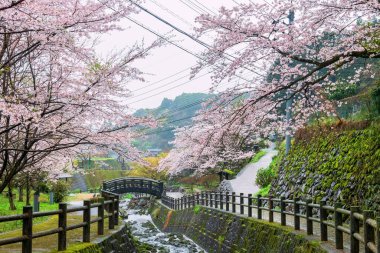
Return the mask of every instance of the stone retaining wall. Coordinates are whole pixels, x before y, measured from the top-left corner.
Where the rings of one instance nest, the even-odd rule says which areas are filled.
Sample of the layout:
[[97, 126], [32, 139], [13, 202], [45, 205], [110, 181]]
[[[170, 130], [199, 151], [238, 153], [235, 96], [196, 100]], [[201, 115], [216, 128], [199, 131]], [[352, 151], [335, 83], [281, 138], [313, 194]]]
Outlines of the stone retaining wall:
[[172, 211], [157, 202], [151, 212], [152, 218], [155, 224], [164, 232], [180, 233], [189, 237], [208, 252], [217, 252], [228, 253], [232, 252], [247, 253], [270, 253], [274, 252], [289, 253], [318, 253], [327, 252], [320, 246], [319, 242], [307, 240], [303, 235], [293, 233], [292, 229], [275, 224], [250, 218], [244, 217], [221, 211], [198, 206], [184, 210], [178, 211]]
[[75, 245], [70, 246], [66, 251], [60, 251], [63, 253], [134, 253], [138, 252], [136, 249], [136, 243], [134, 240], [129, 228], [127, 224], [125, 224], [120, 227], [121, 228], [109, 236], [97, 239], [91, 243], [83, 243]]

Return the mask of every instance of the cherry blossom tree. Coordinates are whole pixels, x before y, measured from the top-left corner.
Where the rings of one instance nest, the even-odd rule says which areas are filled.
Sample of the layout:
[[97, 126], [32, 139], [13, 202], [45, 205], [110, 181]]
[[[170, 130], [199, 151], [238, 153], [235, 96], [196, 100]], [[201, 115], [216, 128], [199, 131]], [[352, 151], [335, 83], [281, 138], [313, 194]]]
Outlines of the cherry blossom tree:
[[[238, 76], [244, 80], [222, 95], [233, 99], [237, 92], [248, 92], [250, 96], [238, 106], [224, 110], [218, 110], [218, 105], [210, 106], [202, 112], [204, 120], [195, 121], [195, 126], [177, 135], [172, 151], [165, 162], [170, 168], [184, 162], [199, 167], [199, 170], [219, 159], [217, 155], [209, 153], [230, 140], [233, 135], [240, 132], [242, 127], [249, 127], [244, 132], [261, 136], [267, 136], [272, 133], [291, 134], [297, 129], [303, 126], [315, 115], [333, 116], [338, 105], [327, 99], [329, 92], [337, 87], [337, 77], [348, 83], [356, 82], [363, 73], [374, 75], [371, 71], [371, 64], [365, 64], [380, 58], [380, 46], [379, 42], [380, 28], [378, 19], [380, 12], [380, 2], [376, 0], [303, 0], [275, 1], [250, 1], [230, 9], [222, 7], [217, 15], [203, 14], [196, 19], [199, 25], [195, 30], [200, 39], [205, 34], [214, 38], [208, 49], [202, 56], [207, 61], [200, 61], [197, 67], [192, 70], [194, 75], [209, 65], [213, 66], [214, 89], [218, 88], [221, 81]], [[358, 58], [367, 60], [362, 66], [356, 67], [352, 75], [343, 76], [338, 74], [344, 69], [352, 68]], [[287, 101], [291, 102], [289, 108], [294, 116], [290, 119], [286, 119], [283, 109]], [[222, 156], [234, 156], [234, 149], [225, 149], [231, 153]], [[186, 148], [191, 155], [178, 151]], [[203, 161], [199, 158], [211, 155], [207, 160]], [[204, 122], [214, 122], [209, 124]]]
[[52, 178], [64, 169], [69, 169], [70, 161], [80, 150], [81, 146], [111, 149], [135, 159], [139, 155], [130, 143], [132, 134], [131, 127], [140, 124], [153, 125], [150, 119], [138, 119], [128, 114], [125, 99], [131, 94], [126, 84], [132, 80], [142, 80], [142, 72], [133, 66], [134, 62], [147, 56], [151, 49], [160, 45], [162, 41], [156, 41], [150, 45], [136, 44], [129, 49], [114, 54], [103, 60], [96, 56], [94, 46], [94, 35], [118, 29], [117, 21], [135, 11], [128, 1], [114, 0], [110, 1], [96, 0], [83, 1], [71, 0], [25, 0], [13, 1], [8, 0], [0, 2], [0, 81], [1, 85], [0, 112], [0, 193], [17, 174], [31, 170], [47, 171]]

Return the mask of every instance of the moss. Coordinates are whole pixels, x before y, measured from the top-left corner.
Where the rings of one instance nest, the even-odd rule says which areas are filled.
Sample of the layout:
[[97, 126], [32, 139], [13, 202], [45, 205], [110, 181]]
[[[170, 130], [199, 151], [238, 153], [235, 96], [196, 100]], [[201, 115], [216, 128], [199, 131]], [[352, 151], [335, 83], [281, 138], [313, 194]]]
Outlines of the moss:
[[[335, 202], [336, 201], [344, 202], [345, 205], [359, 205], [365, 208], [376, 210], [380, 207], [380, 199], [377, 195], [380, 190], [380, 124], [375, 122], [370, 126], [366, 128], [357, 130], [353, 129], [345, 130], [333, 130], [327, 131], [304, 140], [299, 136], [297, 141], [290, 151], [287, 157], [282, 158], [280, 164], [277, 178], [272, 184], [271, 193], [274, 195], [281, 195], [286, 193], [290, 193], [294, 196], [298, 196], [309, 197], [315, 200], [320, 200], [327, 197], [327, 201]], [[280, 152], [280, 156], [283, 156], [283, 152]]]
[[231, 170], [227, 169], [223, 169], [223, 171], [230, 175], [235, 175], [235, 172]]
[[75, 244], [68, 247], [67, 250], [63, 251], [59, 251], [55, 250], [51, 251], [51, 253], [61, 252], [64, 253], [102, 253], [102, 252], [99, 246], [95, 244], [91, 243], [82, 243], [78, 244]]
[[160, 208], [155, 208], [151, 213], [152, 216], [156, 218], [159, 217], [161, 209], [160, 211]]
[[[237, 216], [233, 214], [218, 211], [199, 206], [197, 213], [192, 209], [187, 209], [173, 212], [171, 220], [166, 229], [171, 232], [184, 234], [195, 241], [199, 245], [209, 252], [250, 252], [254, 253], [258, 252], [309, 253], [320, 253], [325, 252], [318, 243], [312, 241], [308, 241], [304, 236], [293, 233], [292, 227], [284, 227], [279, 224], [266, 222], [266, 221]], [[159, 228], [163, 227], [162, 219], [165, 219], [168, 209], [158, 204], [155, 205], [161, 209], [160, 216], [156, 218], [152, 217], [154, 222]]]

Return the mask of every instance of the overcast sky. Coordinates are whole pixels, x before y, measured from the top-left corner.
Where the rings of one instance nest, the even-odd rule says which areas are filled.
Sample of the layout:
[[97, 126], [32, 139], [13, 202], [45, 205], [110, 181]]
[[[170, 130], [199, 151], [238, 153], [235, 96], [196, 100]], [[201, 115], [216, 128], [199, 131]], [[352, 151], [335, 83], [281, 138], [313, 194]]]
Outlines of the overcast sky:
[[[127, 102], [131, 108], [135, 109], [142, 108], [153, 108], [159, 106], [164, 97], [173, 98], [185, 92], [207, 92], [211, 85], [210, 77], [207, 73], [210, 69], [202, 71], [194, 80], [189, 81], [190, 68], [196, 64], [197, 58], [172, 45], [168, 45], [154, 50], [150, 56], [145, 59], [140, 61], [136, 66], [146, 73], [146, 83], [136, 82], [129, 84], [130, 88], [133, 92], [133, 97], [128, 98]], [[231, 7], [235, 5], [239, 0], [156, 0], [147, 0], [141, 5], [150, 11], [187, 32], [193, 34], [192, 28], [195, 23], [194, 20], [200, 13], [211, 12], [216, 12], [222, 6]], [[132, 45], [137, 41], [143, 41], [148, 44], [157, 39], [157, 36], [133, 23], [129, 20], [125, 19], [120, 23], [124, 30], [102, 35], [97, 49], [100, 54], [105, 56], [109, 52], [113, 50], [118, 50]], [[130, 17], [152, 30], [162, 35], [170, 33], [173, 36], [171, 40], [183, 47], [199, 55], [205, 48], [183, 35], [174, 30], [169, 26], [161, 22], [157, 19], [142, 11], [139, 13]], [[202, 40], [207, 41], [207, 37]]]

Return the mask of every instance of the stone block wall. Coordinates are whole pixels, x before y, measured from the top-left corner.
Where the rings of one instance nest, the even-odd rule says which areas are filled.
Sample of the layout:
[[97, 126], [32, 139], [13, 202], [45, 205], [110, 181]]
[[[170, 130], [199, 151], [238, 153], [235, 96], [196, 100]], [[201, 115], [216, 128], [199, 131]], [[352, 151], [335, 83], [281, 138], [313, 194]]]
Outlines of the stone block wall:
[[125, 225], [121, 225], [120, 229], [116, 231], [112, 234], [106, 237], [99, 238], [94, 241], [90, 243], [82, 243], [70, 246], [66, 251], [59, 251], [65, 253], [134, 253], [138, 252], [136, 248], [137, 247], [129, 228], [127, 224], [123, 224]]
[[250, 253], [270, 253], [274, 252], [283, 253], [319, 253], [326, 252], [317, 241], [309, 241], [302, 235], [294, 233], [291, 228], [282, 227], [276, 224], [236, 215], [218, 210], [211, 209], [198, 206], [184, 210], [178, 211], [172, 211], [157, 203], [151, 212], [153, 220], [158, 227], [164, 232], [180, 233], [186, 235], [207, 251], [212, 252], [231, 253], [229, 252]]

